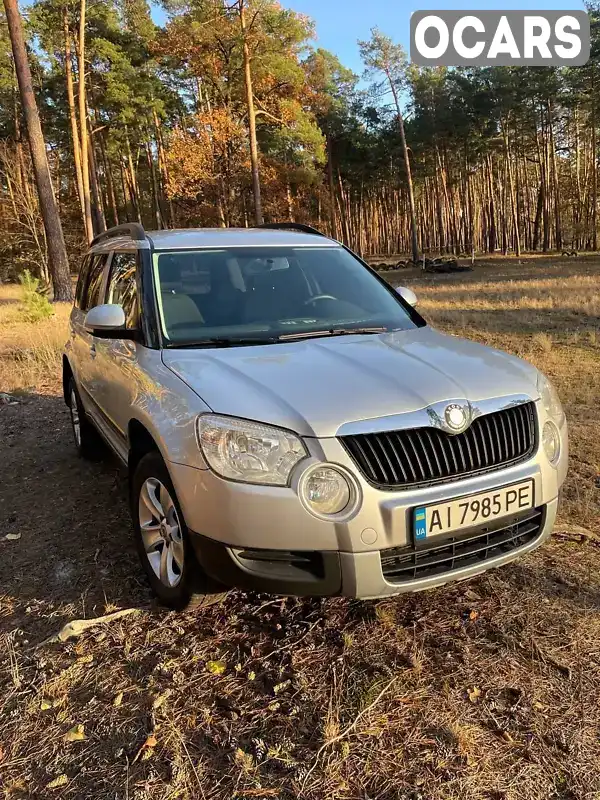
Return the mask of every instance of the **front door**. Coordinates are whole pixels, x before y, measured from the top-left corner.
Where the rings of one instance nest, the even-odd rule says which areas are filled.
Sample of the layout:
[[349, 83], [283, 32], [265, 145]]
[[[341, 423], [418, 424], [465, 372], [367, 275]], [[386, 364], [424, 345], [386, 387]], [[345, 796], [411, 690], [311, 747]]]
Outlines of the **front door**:
[[76, 302], [71, 317], [71, 335], [74, 358], [73, 363], [80, 390], [82, 401], [87, 411], [93, 415], [96, 415], [100, 389], [96, 368], [97, 346], [100, 340], [90, 334], [85, 328], [84, 324], [87, 311], [103, 302], [110, 253], [88, 255], [91, 263], [86, 263], [82, 268], [85, 272], [82, 286], [78, 288]]
[[[121, 442], [125, 441], [133, 398], [141, 385], [142, 378], [138, 363], [138, 349], [140, 345], [133, 341], [125, 339], [96, 339], [96, 360], [95, 369], [98, 375], [100, 390], [98, 401], [103, 415]], [[139, 315], [137, 269], [138, 257], [135, 251], [114, 251], [111, 261], [104, 302], [121, 305], [125, 313], [126, 328], [137, 329], [139, 325]]]

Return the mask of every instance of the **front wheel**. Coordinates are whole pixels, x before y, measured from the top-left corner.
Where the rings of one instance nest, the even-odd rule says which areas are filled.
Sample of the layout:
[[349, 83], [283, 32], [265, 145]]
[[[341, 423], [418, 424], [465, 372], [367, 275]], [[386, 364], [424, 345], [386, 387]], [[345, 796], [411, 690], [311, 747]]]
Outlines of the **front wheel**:
[[214, 588], [202, 571], [196, 559], [189, 540], [189, 535], [167, 467], [159, 453], [151, 451], [141, 459], [133, 475], [131, 497], [131, 510], [137, 550], [152, 590], [164, 605], [180, 610], [186, 608], [209, 605], [220, 600], [225, 596], [224, 592], [215, 593]]

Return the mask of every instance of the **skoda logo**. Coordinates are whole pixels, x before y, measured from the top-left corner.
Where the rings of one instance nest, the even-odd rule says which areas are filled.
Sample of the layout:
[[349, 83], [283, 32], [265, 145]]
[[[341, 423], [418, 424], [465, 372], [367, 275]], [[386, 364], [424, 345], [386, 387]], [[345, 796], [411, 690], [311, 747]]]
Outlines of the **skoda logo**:
[[466, 429], [469, 423], [469, 416], [462, 407], [456, 404], [451, 404], [446, 407], [444, 414], [444, 419], [447, 427], [454, 432], [460, 432]]

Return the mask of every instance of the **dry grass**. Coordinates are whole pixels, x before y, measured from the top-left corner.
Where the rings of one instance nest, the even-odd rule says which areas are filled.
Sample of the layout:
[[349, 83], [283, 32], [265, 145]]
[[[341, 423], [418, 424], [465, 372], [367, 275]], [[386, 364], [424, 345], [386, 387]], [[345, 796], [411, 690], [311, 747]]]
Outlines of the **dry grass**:
[[67, 323], [71, 304], [62, 303], [54, 305], [55, 314], [52, 318], [33, 323], [25, 322], [20, 301], [21, 294], [20, 287], [13, 285], [0, 286], [0, 329], [2, 333], [0, 340], [0, 392], [17, 392], [52, 389], [56, 382], [56, 375], [60, 372], [61, 355], [67, 336]]
[[[5, 480], [0, 485], [2, 531], [22, 534], [18, 541], [0, 541], [0, 622], [5, 641], [0, 656], [0, 781], [5, 798], [267, 800], [324, 800], [597, 800], [600, 795], [600, 553], [597, 538], [559, 534], [542, 549], [515, 564], [463, 584], [378, 602], [283, 599], [232, 592], [223, 604], [188, 616], [166, 613], [151, 604], [131, 547], [123, 481], [112, 463], [79, 463], [72, 453], [67, 415], [58, 395], [59, 382], [49, 377], [17, 406], [0, 407], [0, 456]], [[529, 358], [553, 377], [566, 403], [572, 433], [572, 462], [558, 533], [580, 524], [597, 534], [600, 529], [599, 492], [592, 487], [600, 462], [598, 298], [594, 283], [598, 261], [559, 262], [536, 259], [519, 264], [495, 261], [466, 276], [427, 278], [413, 272], [392, 277], [417, 289], [425, 315], [445, 330], [470, 336]], [[68, 619], [97, 616], [114, 608], [140, 607], [136, 614], [62, 644], [40, 645]], [[4, 355], [25, 344], [27, 333], [14, 316], [1, 340]], [[11, 373], [12, 361], [0, 356], [0, 375], [13, 374], [13, 387], [27, 388], [35, 372]], [[67, 741], [65, 735], [79, 724], [86, 739]], [[210, 671], [206, 663], [219, 660], [226, 665], [221, 675]]]

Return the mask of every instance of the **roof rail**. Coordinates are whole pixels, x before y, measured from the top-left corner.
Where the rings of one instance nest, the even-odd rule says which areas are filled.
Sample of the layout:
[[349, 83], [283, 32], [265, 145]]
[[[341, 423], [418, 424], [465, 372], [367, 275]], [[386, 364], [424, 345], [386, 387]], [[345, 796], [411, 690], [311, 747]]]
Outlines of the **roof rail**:
[[89, 246], [93, 246], [102, 242], [108, 239], [127, 234], [135, 241], [146, 241], [146, 235], [143, 226], [139, 223], [132, 222], [134, 223], [127, 223], [112, 227], [94, 237]]
[[287, 230], [294, 230], [315, 235], [326, 237], [326, 235], [317, 229], [311, 226], [305, 224], [293, 222], [277, 222], [275, 223], [264, 223], [258, 226], [261, 228]]

